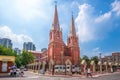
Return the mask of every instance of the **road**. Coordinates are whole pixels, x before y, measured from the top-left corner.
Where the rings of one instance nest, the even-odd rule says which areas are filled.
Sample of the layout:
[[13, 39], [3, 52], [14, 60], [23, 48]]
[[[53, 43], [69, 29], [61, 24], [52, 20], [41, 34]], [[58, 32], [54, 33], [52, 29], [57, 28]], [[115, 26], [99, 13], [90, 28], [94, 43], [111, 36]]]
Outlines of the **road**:
[[59, 76], [47, 76], [35, 74], [28, 71], [26, 72], [25, 73], [24, 77], [6, 77], [0, 78], [0, 80], [120, 80], [120, 73], [114, 73], [107, 75], [97, 77], [89, 78], [73, 77], [69, 76], [61, 76], [63, 77]]

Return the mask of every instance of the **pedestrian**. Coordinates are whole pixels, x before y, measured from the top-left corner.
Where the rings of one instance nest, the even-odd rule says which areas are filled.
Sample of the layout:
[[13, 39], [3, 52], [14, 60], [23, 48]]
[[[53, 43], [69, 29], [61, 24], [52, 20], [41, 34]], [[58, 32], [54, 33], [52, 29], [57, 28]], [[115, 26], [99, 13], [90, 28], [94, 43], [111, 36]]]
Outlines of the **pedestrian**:
[[22, 78], [24, 74], [24, 69], [20, 69], [20, 74]]
[[92, 78], [92, 75], [89, 67], [87, 70], [87, 77], [91, 76]]
[[13, 70], [11, 68], [10, 72], [10, 76], [11, 78], [14, 74]]
[[85, 74], [87, 78], [87, 67], [83, 70], [85, 70]]
[[13, 69], [14, 75], [15, 78], [16, 76], [16, 69]]

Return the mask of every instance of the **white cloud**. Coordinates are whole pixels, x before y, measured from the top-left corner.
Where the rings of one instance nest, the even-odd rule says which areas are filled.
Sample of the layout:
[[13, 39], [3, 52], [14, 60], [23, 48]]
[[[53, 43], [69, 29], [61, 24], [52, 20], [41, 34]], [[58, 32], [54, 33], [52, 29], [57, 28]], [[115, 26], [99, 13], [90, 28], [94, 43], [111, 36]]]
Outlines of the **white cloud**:
[[[91, 5], [87, 4], [82, 4], [84, 5], [80, 5], [79, 8], [79, 12], [77, 17], [75, 21], [77, 25], [78, 29], [78, 34], [80, 38], [80, 39], [82, 42], [92, 40], [94, 38], [91, 27], [90, 26], [91, 23], [93, 18], [92, 19], [91, 14], [94, 9]], [[89, 12], [88, 13], [88, 11], [89, 11]], [[90, 32], [90, 30], [91, 30], [91, 31]]]
[[92, 50], [94, 53], [101, 53], [100, 49], [101, 48], [97, 47]]
[[95, 19], [95, 22], [99, 22], [97, 23], [102, 22], [103, 22], [110, 19], [113, 13], [111, 12], [115, 12], [117, 16], [120, 16], [120, 1], [115, 0], [111, 5], [112, 5], [112, 9], [108, 12], [102, 15], [101, 15]]
[[95, 19], [95, 22], [100, 23], [98, 22], [102, 22], [111, 18], [111, 12], [107, 12], [109, 13], [106, 13], [102, 15], [101, 15]]
[[117, 1], [117, 0], [110, 5], [112, 5], [112, 9], [109, 11], [103, 14], [98, 15], [100, 16], [94, 14], [95, 8], [89, 4], [83, 3], [85, 4], [79, 5], [79, 10], [78, 15], [75, 21], [77, 25], [78, 29], [77, 35], [78, 33], [80, 41], [81, 42], [86, 42], [96, 40], [105, 38], [109, 31], [111, 31], [113, 28], [114, 22], [113, 22], [116, 17], [113, 12], [115, 12], [116, 15], [120, 15], [120, 1]]
[[14, 47], [22, 48], [23, 42], [26, 42], [31, 41], [32, 42], [33, 41], [32, 38], [26, 35], [22, 34], [17, 34], [13, 33], [11, 29], [7, 26], [0, 26], [0, 37], [3, 38], [8, 38], [12, 40]]
[[30, 21], [38, 17], [42, 19], [46, 19], [44, 20], [48, 19], [48, 18], [50, 14], [47, 14], [50, 12], [51, 8], [50, 5], [51, 7], [52, 0], [43, 0], [45, 1], [41, 0], [10, 0], [12, 1], [6, 0], [0, 0], [0, 3], [3, 3], [1, 4], [0, 5], [2, 13], [5, 13], [2, 15], [8, 16], [6, 17], [12, 19], [18, 17], [16, 18], [21, 19], [25, 21]]
[[120, 1], [116, 0], [114, 0], [116, 1], [111, 4], [112, 6], [112, 10], [114, 13], [115, 11], [117, 15], [120, 16]]

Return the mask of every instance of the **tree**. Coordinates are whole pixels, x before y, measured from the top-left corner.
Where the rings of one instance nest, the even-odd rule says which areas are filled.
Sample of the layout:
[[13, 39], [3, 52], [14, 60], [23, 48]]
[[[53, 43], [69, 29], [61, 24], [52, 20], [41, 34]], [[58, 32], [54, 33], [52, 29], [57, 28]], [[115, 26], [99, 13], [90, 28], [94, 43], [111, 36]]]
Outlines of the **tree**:
[[27, 51], [23, 51], [21, 55], [21, 64], [25, 66], [30, 63], [34, 61], [34, 57], [31, 53]]
[[92, 57], [91, 58], [91, 62], [93, 60], [97, 66], [99, 60], [98, 57], [99, 56], [94, 56]]
[[88, 56], [84, 55], [81, 60], [85, 60], [87, 63], [88, 65], [90, 62], [90, 58], [89, 60]]
[[21, 61], [21, 55], [18, 55], [15, 60], [16, 65], [19, 69], [20, 66], [22, 66]]
[[0, 55], [11, 56], [15, 56], [15, 63], [17, 67], [19, 67], [23, 65], [25, 65], [25, 66], [30, 63], [34, 61], [34, 55], [33, 57], [32, 53], [25, 51], [23, 51], [21, 55], [17, 55], [17, 53], [10, 48], [7, 48], [0, 45]]
[[0, 46], [0, 55], [13, 56], [15, 56], [16, 58], [17, 54], [10, 48], [7, 48], [2, 46]]

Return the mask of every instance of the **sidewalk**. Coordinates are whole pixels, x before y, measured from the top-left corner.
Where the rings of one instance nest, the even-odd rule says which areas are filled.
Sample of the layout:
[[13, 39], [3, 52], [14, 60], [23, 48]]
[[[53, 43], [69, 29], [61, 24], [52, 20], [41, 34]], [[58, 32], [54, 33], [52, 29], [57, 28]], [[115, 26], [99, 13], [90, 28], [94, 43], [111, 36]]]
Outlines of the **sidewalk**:
[[95, 75], [92, 77], [97, 77], [109, 75], [120, 73], [120, 72], [115, 72], [111, 73], [104, 73]]
[[[67, 78], [74, 77], [87, 78], [85, 75], [74, 74], [72, 75], [57, 75], [45, 74], [40, 74], [29, 71], [30, 72], [35, 74], [36, 75], [41, 76], [54, 77], [60, 77]], [[112, 75], [113, 74], [120, 73], [120, 72], [116, 72], [112, 73], [105, 73], [99, 74], [101, 73], [93, 74], [93, 77], [99, 77], [107, 75]]]

